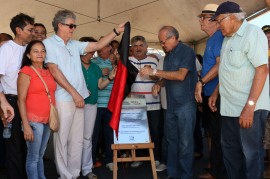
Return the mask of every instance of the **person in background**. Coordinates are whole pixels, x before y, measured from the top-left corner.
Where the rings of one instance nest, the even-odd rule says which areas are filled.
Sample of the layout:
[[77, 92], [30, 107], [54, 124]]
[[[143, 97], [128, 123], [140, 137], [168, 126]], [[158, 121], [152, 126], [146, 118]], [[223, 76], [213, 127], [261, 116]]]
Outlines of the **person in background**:
[[[105, 160], [106, 166], [109, 170], [113, 171], [113, 153], [111, 149], [111, 145], [114, 142], [113, 131], [109, 124], [111, 117], [112, 113], [111, 112], [107, 107], [111, 93], [114, 82], [114, 78], [111, 78], [110, 73], [114, 70], [113, 65], [110, 60], [110, 56], [112, 52], [112, 46], [108, 44], [106, 46], [99, 50], [98, 51], [98, 57], [94, 59], [92, 59], [91, 63], [95, 63], [101, 69], [102, 73], [102, 80], [110, 81], [110, 82], [105, 88], [101, 90], [101, 89], [98, 90], [97, 109], [97, 114], [93, 135], [93, 151], [92, 149], [93, 160], [96, 167], [100, 166], [101, 164], [100, 162], [96, 160], [96, 153], [99, 147], [98, 143], [101, 135], [101, 130], [103, 133], [104, 142], [105, 150]], [[101, 141], [99, 144], [102, 143]], [[105, 37], [101, 38], [102, 39]]]
[[12, 18], [10, 24], [11, 29], [15, 36], [14, 40], [10, 40], [3, 44], [0, 49], [0, 89], [0, 93], [4, 94], [7, 101], [13, 107], [15, 114], [14, 118], [11, 122], [12, 126], [11, 131], [11, 138], [5, 139], [6, 155], [6, 163], [7, 175], [8, 179], [15, 179], [19, 178], [22, 179], [27, 178], [25, 170], [25, 166], [26, 146], [22, 131], [21, 130], [21, 119], [18, 108], [17, 103], [17, 83], [18, 73], [21, 66], [22, 57], [28, 43], [31, 42], [34, 34], [34, 18], [22, 13], [20, 13]]
[[0, 33], [0, 47], [6, 42], [9, 40], [13, 40], [12, 36], [6, 33]]
[[[166, 123], [167, 102], [166, 95], [166, 90], [164, 86], [162, 86], [160, 90], [161, 111], [162, 114], [160, 128], [160, 138], [161, 140], [159, 141], [160, 145], [159, 144], [160, 150], [160, 165], [157, 166], [156, 169], [157, 172], [161, 172], [167, 169], [166, 162], [167, 164], [167, 156], [168, 146], [166, 138], [167, 134], [165, 123]], [[158, 95], [155, 90], [156, 89], [156, 85], [160, 85], [161, 81], [162, 82], [160, 78], [152, 87], [152, 95], [154, 96]], [[163, 70], [164, 58], [165, 57], [161, 57], [158, 62], [157, 69], [159, 70]]]
[[249, 23], [245, 19], [245, 14], [238, 4], [234, 2], [228, 1], [220, 4], [211, 20], [215, 20], [220, 25], [220, 29], [224, 37], [220, 56], [219, 75], [219, 86], [215, 89], [208, 102], [210, 107], [213, 111], [217, 111], [217, 107], [218, 90], [220, 93], [220, 112], [222, 117], [221, 140], [221, 144], [224, 162], [227, 172], [228, 178], [233, 179], [238, 179], [242, 178], [249, 179], [259, 179], [263, 178], [264, 162], [263, 138], [267, 116], [270, 107], [269, 90], [268, 59], [267, 53], [268, 49], [267, 39], [261, 28]]
[[[82, 166], [82, 172], [83, 176], [87, 176], [90, 179], [96, 179], [97, 177], [92, 171], [93, 166], [92, 153], [92, 138], [96, 117], [97, 111], [97, 107], [98, 89], [103, 90], [109, 83], [110, 85], [110, 81], [108, 78], [104, 80], [102, 78], [102, 73], [100, 69], [96, 64], [91, 62], [93, 56], [95, 52], [94, 50], [93, 52], [89, 52], [84, 55], [81, 55], [81, 60], [84, 77], [87, 87], [91, 94], [90, 96], [85, 99], [84, 116], [84, 138], [83, 143]], [[97, 42], [97, 40], [91, 37], [83, 37], [78, 40], [84, 42]], [[109, 76], [110, 79], [114, 79], [116, 72], [116, 67], [111, 72]]]
[[33, 38], [33, 40], [37, 40], [44, 41], [42, 40], [46, 39], [47, 30], [46, 30], [45, 26], [41, 23], [35, 23], [34, 26], [34, 30], [35, 34]]
[[[264, 139], [263, 140], [264, 144], [264, 148], [266, 151], [266, 157], [269, 163], [270, 159], [270, 116], [268, 113], [268, 117], [266, 122], [265, 131]], [[266, 36], [268, 41], [268, 64], [269, 66], [270, 58], [270, 25], [266, 25], [262, 27], [262, 29]], [[264, 174], [264, 178], [270, 178], [270, 166], [268, 163], [267, 165]]]
[[112, 51], [113, 53], [118, 52], [119, 42], [116, 40], [112, 40], [110, 43], [110, 44], [112, 47]]
[[46, 149], [47, 144], [50, 134], [50, 129], [48, 124], [49, 120], [50, 110], [50, 101], [47, 94], [46, 88], [37, 74], [31, 67], [35, 68], [42, 77], [48, 88], [51, 99], [53, 104], [55, 104], [55, 99], [54, 95], [56, 88], [56, 83], [53, 78], [48, 69], [45, 67], [44, 62], [46, 54], [45, 46], [42, 42], [38, 40], [34, 40], [29, 43], [23, 56], [22, 63], [17, 82], [18, 90], [18, 105], [22, 121], [24, 136], [27, 145], [26, 168], [28, 179], [46, 179], [44, 172], [43, 156]]
[[159, 31], [158, 36], [161, 46], [166, 54], [164, 61], [163, 71], [146, 67], [141, 68], [140, 73], [142, 76], [149, 75], [162, 78], [162, 82], [158, 85], [155, 85], [155, 94], [159, 93], [161, 86], [165, 85], [167, 98], [167, 110], [165, 123], [166, 127], [168, 147], [167, 158], [167, 169], [168, 177], [171, 178], [192, 179], [193, 177], [192, 167], [193, 163], [194, 142], [193, 135], [196, 118], [196, 102], [194, 96], [194, 92], [197, 79], [197, 72], [195, 62], [195, 53], [193, 49], [183, 44], [179, 39], [179, 33], [173, 26], [163, 26]]
[[80, 56], [86, 53], [95, 51], [102, 48], [111, 42], [111, 40], [124, 31], [124, 23], [120, 24], [109, 33], [97, 42], [81, 42], [71, 39], [74, 32], [77, 26], [76, 23], [76, 16], [72, 11], [66, 10], [60, 10], [55, 15], [52, 23], [55, 33], [56, 34], [44, 40], [43, 42], [46, 48], [47, 53], [45, 62], [54, 78], [58, 84], [56, 92], [56, 107], [59, 113], [60, 127], [59, 131], [54, 134], [54, 146], [56, 167], [61, 178], [76, 178], [80, 176], [83, 145], [84, 113], [84, 99], [88, 97], [90, 93], [87, 89], [82, 70]]

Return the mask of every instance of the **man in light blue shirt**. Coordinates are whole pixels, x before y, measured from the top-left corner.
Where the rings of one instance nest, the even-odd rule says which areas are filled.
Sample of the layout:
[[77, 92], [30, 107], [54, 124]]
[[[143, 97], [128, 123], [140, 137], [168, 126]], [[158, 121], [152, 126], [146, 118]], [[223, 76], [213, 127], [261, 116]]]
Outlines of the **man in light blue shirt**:
[[58, 84], [56, 92], [56, 106], [58, 110], [60, 123], [60, 128], [58, 132], [54, 134], [55, 163], [60, 177], [70, 179], [80, 177], [83, 140], [84, 118], [84, 99], [89, 96], [89, 93], [86, 86], [81, 66], [80, 55], [89, 52], [95, 51], [100, 49], [106, 45], [109, 44], [112, 39], [124, 31], [124, 24], [121, 24], [98, 42], [82, 42], [71, 40], [71, 38], [76, 28], [76, 17], [73, 12], [66, 10], [61, 10], [56, 13], [52, 23], [56, 34], [44, 41], [47, 53], [45, 61], [51, 73]]
[[[269, 91], [268, 61], [267, 52], [268, 49], [266, 37], [260, 28], [250, 24], [244, 19], [245, 15], [237, 3], [227, 1], [221, 4], [213, 17], [220, 25], [221, 32], [225, 36], [221, 51], [221, 60], [219, 70], [219, 88], [221, 99], [221, 110], [222, 121], [221, 142], [225, 165], [228, 173], [228, 178], [233, 179], [245, 178], [248, 179], [258, 179], [262, 178], [264, 166], [264, 152], [262, 140], [268, 112], [270, 108]], [[209, 102], [210, 108], [214, 109], [216, 103], [211, 98]]]

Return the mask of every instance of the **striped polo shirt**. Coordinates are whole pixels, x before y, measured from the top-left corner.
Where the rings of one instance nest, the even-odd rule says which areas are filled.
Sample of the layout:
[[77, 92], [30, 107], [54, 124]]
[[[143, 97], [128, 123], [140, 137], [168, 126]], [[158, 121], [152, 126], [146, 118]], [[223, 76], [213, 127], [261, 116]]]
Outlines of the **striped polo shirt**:
[[[107, 107], [111, 93], [114, 81], [111, 81], [109, 85], [104, 89], [102, 90], [98, 90], [98, 96], [97, 103], [97, 107], [107, 108]], [[98, 65], [101, 70], [104, 68], [109, 68], [111, 72], [112, 68], [112, 65], [110, 60], [108, 59], [103, 60], [102, 58], [98, 57], [96, 58], [91, 60], [91, 62], [96, 63], [94, 64]], [[109, 77], [107, 76], [102, 76], [103, 80], [107, 79]]]
[[[131, 88], [131, 92], [134, 94], [138, 94], [145, 95], [146, 102], [148, 111], [155, 110], [159, 110], [160, 108], [160, 99], [159, 95], [157, 96], [153, 96], [152, 93], [152, 87], [155, 83], [157, 81], [152, 80], [149, 76], [140, 76], [139, 72], [136, 78], [136, 79]], [[158, 62], [155, 58], [147, 56], [145, 59], [139, 60], [138, 60], [134, 57], [129, 57], [130, 62], [140, 71], [140, 69], [144, 67], [146, 65], [150, 65], [152, 69], [156, 69], [157, 67]]]

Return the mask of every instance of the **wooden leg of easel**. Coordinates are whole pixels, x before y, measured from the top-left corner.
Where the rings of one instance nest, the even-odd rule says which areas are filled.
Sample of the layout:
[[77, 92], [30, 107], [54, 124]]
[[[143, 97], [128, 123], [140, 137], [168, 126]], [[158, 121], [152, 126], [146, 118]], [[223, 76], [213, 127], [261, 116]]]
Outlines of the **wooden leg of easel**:
[[153, 179], [157, 179], [157, 175], [155, 161], [152, 147], [151, 149], [149, 149], [150, 158], [151, 160], [150, 159], [151, 163], [152, 171], [153, 175]]
[[117, 150], [113, 150], [113, 179], [117, 179]]

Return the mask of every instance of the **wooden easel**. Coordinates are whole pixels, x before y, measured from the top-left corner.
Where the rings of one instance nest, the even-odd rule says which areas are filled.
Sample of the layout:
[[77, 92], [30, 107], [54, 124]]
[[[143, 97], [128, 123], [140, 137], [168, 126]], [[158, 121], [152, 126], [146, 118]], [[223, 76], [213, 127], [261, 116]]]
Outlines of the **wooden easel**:
[[[112, 144], [111, 149], [112, 147], [113, 153], [113, 179], [117, 179], [117, 177], [118, 165], [117, 167], [118, 162], [125, 162], [144, 161], [151, 161], [151, 164], [153, 176], [154, 179], [157, 179], [156, 167], [155, 162], [153, 151], [154, 145], [154, 143], [150, 142], [151, 143], [147, 143], [129, 144]], [[149, 155], [151, 156], [141, 157], [136, 157], [136, 149], [148, 149], [149, 151]], [[122, 150], [131, 151], [131, 155], [128, 156], [124, 158], [118, 158], [118, 150]]]

